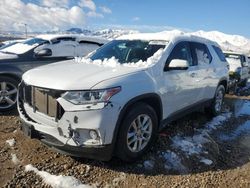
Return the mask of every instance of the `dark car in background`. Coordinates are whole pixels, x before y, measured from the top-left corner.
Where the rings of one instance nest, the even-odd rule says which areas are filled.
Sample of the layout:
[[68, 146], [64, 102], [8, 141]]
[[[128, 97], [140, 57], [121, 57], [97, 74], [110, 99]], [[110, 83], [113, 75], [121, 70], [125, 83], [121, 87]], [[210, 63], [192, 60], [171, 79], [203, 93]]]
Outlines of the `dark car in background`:
[[107, 42], [106, 40], [94, 37], [88, 37], [80, 35], [69, 35], [43, 35], [28, 39], [24, 41], [13, 44], [2, 49], [0, 49], [0, 112], [1, 112], [13, 109], [16, 105], [17, 97], [17, 88], [20, 81], [23, 73], [35, 67], [52, 63], [63, 60], [72, 59], [75, 57], [84, 56], [91, 52], [95, 50]]

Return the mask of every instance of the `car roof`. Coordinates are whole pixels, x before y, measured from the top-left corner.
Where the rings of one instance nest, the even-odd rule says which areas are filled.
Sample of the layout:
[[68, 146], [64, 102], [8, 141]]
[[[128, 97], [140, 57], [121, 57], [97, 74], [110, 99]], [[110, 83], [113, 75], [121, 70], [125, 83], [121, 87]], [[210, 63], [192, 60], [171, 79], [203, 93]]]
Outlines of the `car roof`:
[[224, 54], [228, 54], [237, 55], [242, 55], [246, 56], [244, 53], [232, 51], [223, 51]]
[[58, 38], [69, 37], [76, 38], [76, 41], [89, 41], [98, 43], [103, 44], [107, 43], [109, 40], [103, 38], [91, 36], [80, 35], [74, 34], [47, 34], [45, 35], [40, 35], [36, 36], [36, 38], [40, 38], [45, 40], [49, 40], [50, 41]]
[[209, 44], [219, 46], [217, 43], [208, 39], [197, 36], [179, 31], [174, 30], [172, 31], [167, 31], [156, 33], [140, 33], [125, 35], [122, 36], [117, 38], [119, 40], [144, 40], [148, 41], [152, 40], [169, 41], [167, 42], [174, 41], [172, 42], [181, 40], [188, 41], [192, 41], [196, 42], [209, 43]]

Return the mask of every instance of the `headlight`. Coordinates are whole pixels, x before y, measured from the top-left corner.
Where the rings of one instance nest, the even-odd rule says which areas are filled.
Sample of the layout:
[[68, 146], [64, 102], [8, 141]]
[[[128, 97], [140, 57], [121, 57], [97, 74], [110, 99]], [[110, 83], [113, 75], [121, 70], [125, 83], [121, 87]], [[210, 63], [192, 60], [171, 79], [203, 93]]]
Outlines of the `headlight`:
[[94, 104], [98, 103], [105, 102], [105, 103], [109, 101], [111, 97], [121, 91], [121, 87], [114, 87], [116, 88], [112, 88], [100, 90], [79, 91], [70, 91], [63, 94], [62, 97], [63, 98], [72, 103], [77, 105], [90, 104]]

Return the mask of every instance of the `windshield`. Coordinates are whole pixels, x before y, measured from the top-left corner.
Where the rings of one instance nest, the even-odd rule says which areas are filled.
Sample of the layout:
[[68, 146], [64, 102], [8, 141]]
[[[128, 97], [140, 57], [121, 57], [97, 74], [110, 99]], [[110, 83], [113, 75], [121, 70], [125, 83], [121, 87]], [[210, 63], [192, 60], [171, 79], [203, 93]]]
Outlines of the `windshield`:
[[50, 43], [48, 42], [50, 41], [39, 38], [30, 38], [32, 39], [28, 39], [22, 42], [17, 43], [4, 48], [0, 50], [1, 52], [11, 54], [21, 54], [25, 53], [30, 50], [40, 45], [47, 43]]
[[113, 57], [118, 60], [119, 64], [137, 62], [141, 60], [146, 61], [149, 57], [153, 56], [155, 52], [162, 48], [164, 49], [166, 45], [167, 41], [151, 41], [131, 40], [114, 40], [100, 48], [93, 54], [90, 57], [91, 60], [96, 60], [101, 59], [99, 60], [109, 59]]
[[227, 60], [229, 64], [233, 64], [241, 66], [242, 62], [242, 60], [241, 55], [235, 54], [225, 54], [226, 60]]

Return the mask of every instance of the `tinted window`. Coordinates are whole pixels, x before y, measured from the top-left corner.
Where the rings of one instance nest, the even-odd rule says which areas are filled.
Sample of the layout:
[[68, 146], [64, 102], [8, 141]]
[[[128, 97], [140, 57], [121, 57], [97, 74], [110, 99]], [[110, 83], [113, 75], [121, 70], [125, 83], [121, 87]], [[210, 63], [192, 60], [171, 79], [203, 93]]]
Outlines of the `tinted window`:
[[130, 40], [113, 40], [100, 48], [89, 58], [93, 60], [102, 59], [100, 60], [108, 59], [113, 57], [117, 59], [121, 64], [124, 63], [136, 62], [141, 61], [139, 60], [145, 61], [161, 48], [165, 48], [165, 45], [157, 43], [155, 43], [152, 41], [131, 40]]
[[190, 48], [188, 42], [181, 42], [179, 43], [174, 47], [167, 60], [166, 65], [168, 65], [173, 59], [177, 59], [186, 60], [188, 61], [190, 66], [193, 66], [194, 65], [192, 59], [190, 51]]
[[226, 62], [226, 60], [225, 56], [220, 48], [216, 46], [212, 46], [218, 56], [221, 61]]
[[37, 38], [31, 38], [33, 39], [24, 40], [26, 41], [22, 42], [23, 44], [32, 45], [36, 44], [39, 45], [47, 43], [49, 43], [49, 41], [43, 39]]
[[195, 64], [198, 65], [207, 64], [211, 63], [212, 59], [212, 57], [206, 45], [201, 43], [195, 42], [191, 42], [191, 50], [193, 55], [194, 61]]
[[73, 41], [77, 40], [73, 37], [61, 37], [51, 40], [52, 44], [56, 44], [61, 42], [62, 41]]
[[83, 41], [79, 41], [79, 44], [91, 44], [101, 46], [104, 45], [97, 42], [90, 41], [86, 41], [82, 40]]

